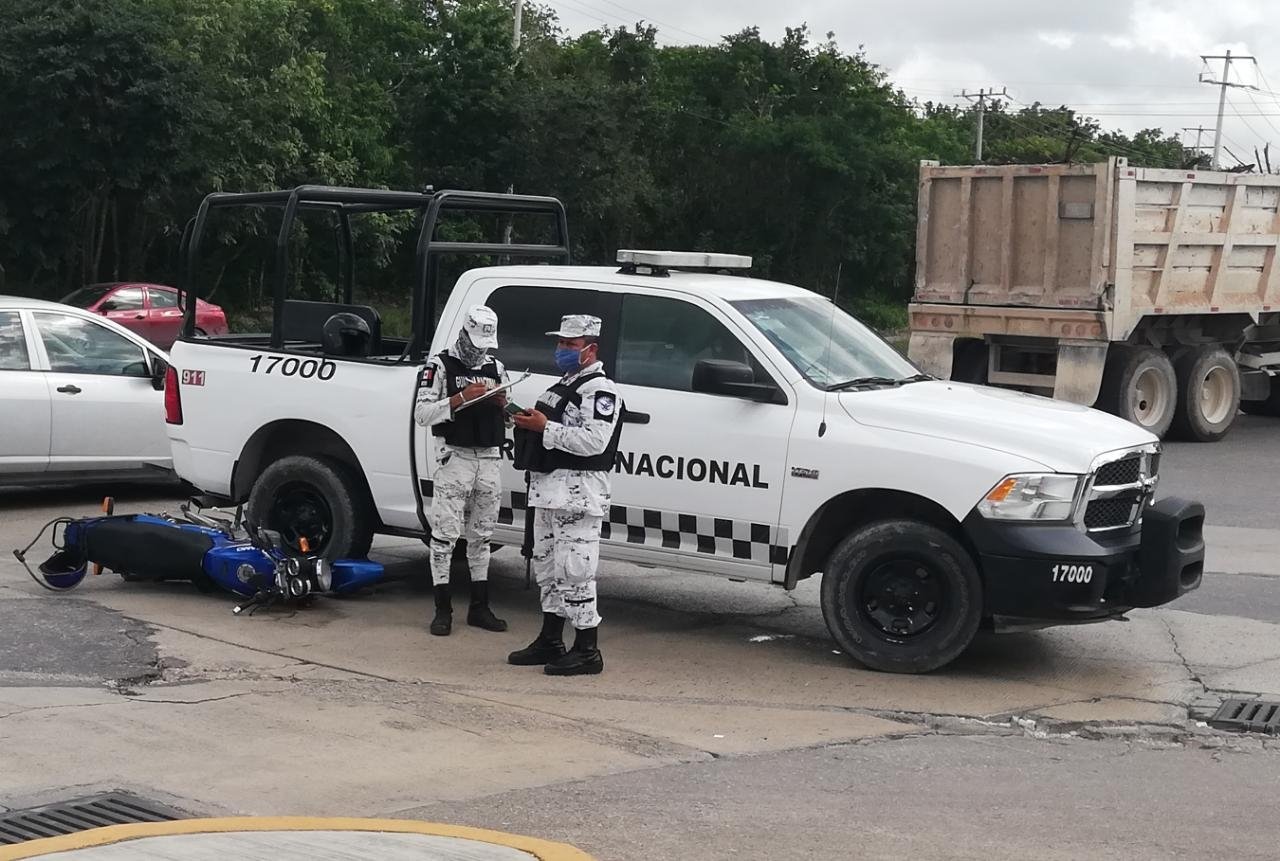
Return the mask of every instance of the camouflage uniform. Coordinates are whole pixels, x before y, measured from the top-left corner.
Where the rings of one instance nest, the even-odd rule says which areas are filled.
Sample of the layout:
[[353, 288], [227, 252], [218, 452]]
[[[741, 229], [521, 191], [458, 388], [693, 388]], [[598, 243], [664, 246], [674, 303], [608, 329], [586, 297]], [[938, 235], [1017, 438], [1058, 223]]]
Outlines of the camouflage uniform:
[[[465, 534], [471, 581], [467, 624], [492, 631], [506, 631], [507, 623], [494, 615], [489, 605], [488, 578], [490, 543], [498, 517], [501, 491], [500, 450], [509, 421], [496, 401], [473, 406], [466, 404], [466, 389], [477, 384], [489, 389], [508, 381], [501, 363], [486, 353], [497, 346], [497, 318], [492, 309], [478, 305], [468, 309], [454, 346], [431, 357], [423, 372], [413, 416], [418, 425], [433, 428], [433, 434], [440, 442], [439, 464], [433, 475], [434, 492], [430, 517], [430, 560], [435, 610], [430, 626], [431, 635], [446, 636], [452, 631], [452, 601], [450, 591], [450, 568], [455, 544]], [[458, 398], [457, 412], [451, 400]]]
[[[501, 493], [501, 461], [499, 448], [469, 448], [450, 446], [442, 443], [439, 467], [433, 476], [433, 500], [429, 518], [431, 526], [430, 564], [433, 585], [448, 584], [453, 549], [459, 538], [466, 537], [468, 564], [473, 581], [487, 581], [490, 553], [490, 542], [498, 517]], [[437, 357], [432, 356], [424, 378], [431, 380], [419, 390], [419, 401], [414, 413], [418, 424], [430, 426], [448, 419], [452, 414], [445, 391], [445, 372]], [[508, 378], [501, 362], [497, 362], [500, 377], [505, 384]]]
[[477, 455], [480, 449], [446, 448], [434, 477], [434, 494], [430, 518], [431, 529], [430, 564], [433, 585], [448, 584], [450, 575], [450, 565], [455, 544], [460, 537], [465, 537], [468, 565], [473, 582], [487, 581], [490, 560], [490, 545], [499, 512], [501, 491], [500, 458]]
[[[533, 570], [540, 588], [542, 611], [568, 619], [574, 629], [594, 628], [601, 622], [596, 603], [596, 578], [601, 524], [611, 505], [611, 472], [559, 469], [549, 473], [531, 473], [529, 504], [535, 508]], [[543, 446], [582, 456], [597, 455], [606, 450], [613, 435], [619, 402], [614, 384], [602, 375], [580, 387], [581, 405], [568, 404], [561, 423], [548, 423], [543, 435]], [[603, 366], [598, 361], [563, 379], [568, 384], [582, 376], [599, 373]]]

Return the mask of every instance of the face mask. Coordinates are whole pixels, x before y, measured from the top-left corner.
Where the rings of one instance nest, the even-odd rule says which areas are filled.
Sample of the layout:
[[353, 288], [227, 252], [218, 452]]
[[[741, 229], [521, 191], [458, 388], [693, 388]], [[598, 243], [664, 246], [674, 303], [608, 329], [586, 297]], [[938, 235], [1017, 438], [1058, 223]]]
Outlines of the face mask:
[[568, 348], [562, 348], [555, 351], [555, 361], [556, 365], [562, 372], [567, 374], [578, 370], [581, 366], [581, 351]]
[[481, 365], [486, 354], [485, 350], [475, 347], [467, 333], [463, 331], [460, 333], [454, 348], [455, 356], [469, 367], [475, 368]]

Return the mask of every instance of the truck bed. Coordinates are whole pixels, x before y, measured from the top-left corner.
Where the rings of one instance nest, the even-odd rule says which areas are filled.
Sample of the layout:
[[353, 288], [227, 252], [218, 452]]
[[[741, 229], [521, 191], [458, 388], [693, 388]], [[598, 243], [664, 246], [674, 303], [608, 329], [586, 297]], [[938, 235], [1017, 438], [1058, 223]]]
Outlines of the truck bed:
[[[1092, 165], [941, 166], [929, 161], [921, 165], [916, 279], [912, 330], [978, 335], [995, 334], [1124, 340], [1144, 317], [1186, 314], [1248, 314], [1254, 316], [1280, 305], [1280, 283], [1275, 266], [1280, 234], [1280, 177], [1217, 172], [1135, 168], [1118, 158]], [[967, 306], [984, 309], [955, 316], [945, 306]]]

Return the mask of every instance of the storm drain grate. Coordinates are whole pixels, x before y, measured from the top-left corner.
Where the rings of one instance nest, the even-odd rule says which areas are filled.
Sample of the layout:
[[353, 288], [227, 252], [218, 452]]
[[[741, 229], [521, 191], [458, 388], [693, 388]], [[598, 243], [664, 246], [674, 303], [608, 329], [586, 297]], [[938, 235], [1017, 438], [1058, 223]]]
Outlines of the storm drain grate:
[[125, 793], [114, 792], [0, 814], [0, 845], [9, 845], [37, 839], [60, 836], [103, 826], [168, 821], [186, 818], [180, 811]]
[[1226, 699], [1209, 720], [1210, 725], [1220, 729], [1276, 734], [1280, 734], [1280, 702], [1258, 700]]

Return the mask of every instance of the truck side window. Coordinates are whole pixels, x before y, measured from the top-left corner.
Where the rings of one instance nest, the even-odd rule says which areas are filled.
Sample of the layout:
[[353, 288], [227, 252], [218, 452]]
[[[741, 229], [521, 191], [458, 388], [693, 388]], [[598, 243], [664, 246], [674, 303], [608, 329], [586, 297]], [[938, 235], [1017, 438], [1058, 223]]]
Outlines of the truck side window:
[[511, 372], [523, 371], [560, 376], [554, 362], [555, 341], [544, 333], [558, 329], [562, 316], [569, 314], [590, 314], [602, 317], [607, 328], [611, 322], [603, 311], [604, 304], [598, 291], [540, 286], [504, 286], [493, 292], [485, 303], [497, 313], [499, 346], [496, 354]]
[[705, 359], [724, 359], [751, 365], [758, 379], [768, 379], [766, 374], [740, 340], [707, 312], [687, 302], [670, 298], [634, 294], [624, 296], [621, 335], [618, 352], [616, 378], [619, 383], [690, 392], [693, 370], [698, 361]]
[[21, 317], [15, 312], [0, 312], [0, 370], [27, 370], [31, 368]]

